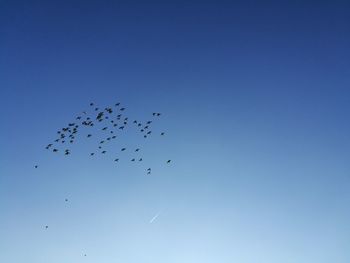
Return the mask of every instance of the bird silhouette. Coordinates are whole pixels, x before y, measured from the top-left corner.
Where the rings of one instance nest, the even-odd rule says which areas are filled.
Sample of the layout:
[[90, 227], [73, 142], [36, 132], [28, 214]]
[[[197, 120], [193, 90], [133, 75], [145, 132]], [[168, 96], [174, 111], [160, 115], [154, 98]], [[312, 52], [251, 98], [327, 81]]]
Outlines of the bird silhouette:
[[121, 151], [125, 151], [126, 149], [127, 148], [122, 148]]
[[170, 163], [171, 161], [172, 160], [168, 160], [167, 163]]
[[38, 165], [33, 166], [36, 168], [38, 168]]
[[164, 135], [166, 134], [163, 132], [161, 132], [162, 137]]

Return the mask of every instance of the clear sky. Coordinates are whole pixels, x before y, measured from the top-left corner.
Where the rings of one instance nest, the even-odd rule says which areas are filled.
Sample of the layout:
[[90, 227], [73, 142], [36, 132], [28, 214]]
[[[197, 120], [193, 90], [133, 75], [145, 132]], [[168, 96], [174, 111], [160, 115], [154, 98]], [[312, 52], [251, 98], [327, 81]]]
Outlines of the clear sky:
[[[77, 263], [81, 262], [174, 263], [230, 263], [234, 262], [245, 263], [346, 263], [350, 262], [350, 41], [350, 1], [53, 1], [14, 1], [0, 1], [0, 108], [1, 112], [0, 165], [0, 263]], [[86, 144], [82, 140], [68, 158], [47, 152], [44, 148], [54, 137], [57, 130], [88, 107], [91, 101], [104, 107], [121, 101], [131, 116], [146, 116], [154, 111], [162, 112], [158, 128], [166, 130], [166, 137], [153, 137], [145, 147], [145, 159], [153, 164], [152, 176], [146, 176], [142, 170], [129, 164], [116, 165], [108, 156], [92, 159], [86, 153]], [[123, 144], [136, 144], [133, 136], [124, 138]], [[171, 165], [164, 164], [167, 159], [172, 159]]]

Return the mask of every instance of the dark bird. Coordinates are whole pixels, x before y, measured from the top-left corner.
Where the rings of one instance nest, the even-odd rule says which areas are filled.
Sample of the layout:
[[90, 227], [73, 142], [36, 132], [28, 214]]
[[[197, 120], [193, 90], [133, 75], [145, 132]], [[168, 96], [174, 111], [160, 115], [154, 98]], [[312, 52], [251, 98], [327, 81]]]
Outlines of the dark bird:
[[149, 131], [148, 133], [147, 131], [147, 134], [151, 134], [152, 132], [153, 131]]
[[119, 102], [115, 104], [115, 106], [119, 106], [121, 104]]
[[158, 113], [152, 113], [153, 117], [154, 116]]
[[161, 114], [162, 113], [157, 113], [157, 116], [160, 116]]
[[96, 118], [98, 120], [102, 119], [102, 118], [104, 114], [104, 112], [99, 112]]
[[91, 103], [90, 102], [90, 106], [93, 106], [95, 104]]
[[139, 161], [142, 161], [144, 159], [140, 158]]
[[59, 142], [59, 139], [56, 139], [55, 142]]
[[115, 132], [111, 131], [109, 132], [112, 134]]
[[80, 120], [82, 118], [79, 116], [75, 119]]
[[124, 128], [124, 126], [121, 126], [121, 127], [118, 128], [121, 129], [123, 130]]
[[100, 144], [103, 144], [104, 142], [104, 140], [100, 141]]
[[33, 166], [36, 168], [38, 168], [38, 165]]
[[151, 171], [151, 168], [148, 168], [147, 171]]
[[101, 130], [105, 130], [109, 127], [105, 127]]
[[168, 160], [167, 163], [170, 163], [171, 161], [172, 160]]
[[151, 124], [153, 122], [151, 121], [147, 121], [146, 125], [147, 124]]
[[131, 158], [131, 161], [135, 161], [134, 157], [132, 160]]
[[57, 152], [59, 150], [57, 149], [53, 149], [53, 152]]
[[46, 225], [45, 228], [48, 229], [48, 225]]
[[134, 150], [136, 151], [134, 152], [137, 152], [141, 149], [138, 148]]
[[118, 125], [116, 124], [112, 125], [115, 127]]
[[107, 138], [108, 142], [111, 138], [109, 137]]
[[95, 111], [98, 111], [99, 109], [100, 108], [95, 108]]
[[122, 148], [121, 151], [125, 151], [126, 149], [127, 148]]
[[100, 153], [104, 154], [106, 153], [106, 152], [105, 150]]
[[144, 135], [144, 138], [147, 138], [147, 135]]
[[91, 137], [93, 135], [89, 134], [88, 133], [87, 137]]
[[138, 124], [139, 128], [142, 124], [140, 123]]
[[136, 124], [137, 122], [135, 119], [133, 123]]
[[147, 124], [144, 128], [144, 129], [148, 129], [149, 127]]
[[117, 159], [113, 160], [116, 162], [119, 161], [118, 157]]
[[117, 137], [115, 135], [111, 137], [114, 139]]
[[68, 202], [68, 199], [65, 199], [65, 202]]
[[102, 149], [102, 147], [100, 146], [97, 148]]
[[161, 133], [162, 137], [165, 133], [163, 132]]
[[120, 111], [124, 111], [126, 109], [124, 108], [120, 108]]
[[91, 156], [95, 155], [93, 154], [95, 153], [90, 153]]
[[144, 129], [141, 129], [140, 132], [144, 132]]

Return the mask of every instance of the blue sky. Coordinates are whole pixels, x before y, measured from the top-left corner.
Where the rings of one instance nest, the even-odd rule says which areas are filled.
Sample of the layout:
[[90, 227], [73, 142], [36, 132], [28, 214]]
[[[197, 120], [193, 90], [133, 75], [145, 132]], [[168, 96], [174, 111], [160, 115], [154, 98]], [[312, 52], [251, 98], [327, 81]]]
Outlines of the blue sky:
[[[184, 262], [290, 263], [329, 262], [345, 263], [350, 261], [350, 191], [349, 166], [350, 60], [350, 4], [343, 1], [149, 1], [0, 1], [0, 109], [2, 114], [0, 148], [0, 261], [9, 263], [138, 262]], [[49, 153], [44, 148], [54, 137], [57, 130], [88, 107], [91, 101], [103, 107], [122, 101], [129, 116], [146, 119], [155, 110], [163, 113], [155, 128], [166, 131], [165, 138], [155, 137], [144, 144], [145, 160], [153, 166], [152, 176], [146, 176], [141, 168], [124, 162], [118, 167], [108, 156], [91, 159], [87, 154], [88, 145], [82, 139], [75, 147], [72, 155], [67, 158]], [[135, 145], [139, 142], [132, 136], [125, 136], [122, 145]], [[164, 165], [167, 159], [172, 159], [172, 165]], [[150, 220], [158, 214], [157, 218], [150, 224]]]

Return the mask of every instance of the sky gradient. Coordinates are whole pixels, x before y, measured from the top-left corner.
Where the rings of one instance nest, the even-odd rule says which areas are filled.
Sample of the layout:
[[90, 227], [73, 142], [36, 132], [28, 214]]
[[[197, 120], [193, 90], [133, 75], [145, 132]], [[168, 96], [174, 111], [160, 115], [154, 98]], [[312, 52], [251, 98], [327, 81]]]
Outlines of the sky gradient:
[[[53, 263], [101, 262], [156, 263], [231, 262], [248, 263], [346, 263], [350, 262], [350, 87], [350, 2], [344, 1], [229, 1], [0, 1], [0, 108], [1, 112], [0, 167], [0, 262]], [[163, 112], [158, 127], [166, 131], [166, 137], [154, 140], [145, 146], [146, 156], [155, 167], [150, 177], [131, 165], [117, 166], [107, 158], [89, 159], [83, 141], [69, 158], [48, 153], [44, 148], [54, 137], [57, 130], [88, 107], [91, 101], [105, 107], [119, 101], [127, 108], [128, 114], [145, 118], [154, 111]], [[163, 164], [165, 159], [172, 159], [171, 167]], [[127, 145], [135, 143], [134, 138], [126, 138]]]

